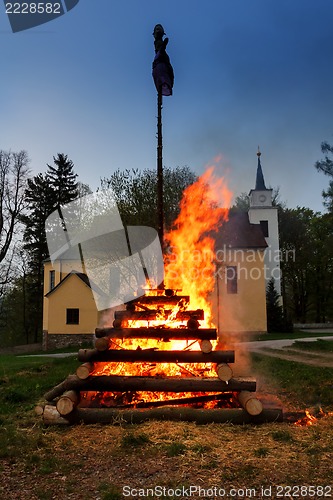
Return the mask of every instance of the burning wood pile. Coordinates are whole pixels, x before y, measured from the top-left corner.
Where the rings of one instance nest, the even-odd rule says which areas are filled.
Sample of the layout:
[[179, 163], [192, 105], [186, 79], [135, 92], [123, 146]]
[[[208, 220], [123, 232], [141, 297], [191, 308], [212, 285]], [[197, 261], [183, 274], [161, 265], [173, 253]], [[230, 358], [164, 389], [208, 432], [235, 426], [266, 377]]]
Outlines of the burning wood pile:
[[252, 378], [233, 377], [234, 351], [218, 349], [216, 328], [200, 327], [205, 318], [203, 309], [190, 310], [190, 296], [180, 295], [172, 289], [158, 290], [149, 290], [142, 296], [128, 302], [125, 310], [115, 311], [113, 327], [95, 329], [95, 349], [80, 349], [77, 359], [83, 363], [75, 373], [44, 395], [48, 404], [38, 406], [36, 410], [47, 424], [83, 422], [88, 423], [141, 422], [150, 418], [184, 420], [201, 423], [230, 421], [234, 423], [261, 422], [282, 419], [282, 411], [275, 409], [263, 409], [262, 403], [255, 397], [256, 381]]
[[45, 423], [70, 423], [75, 422], [98, 423], [128, 422], [137, 423], [151, 418], [194, 421], [200, 423], [229, 421], [235, 423], [274, 421], [282, 419], [282, 409], [264, 409], [259, 399], [255, 397], [256, 381], [252, 378], [238, 378], [237, 373], [237, 360], [226, 339], [218, 338], [214, 317], [212, 298], [216, 281], [216, 270], [214, 258], [215, 246], [213, 235], [228, 218], [228, 209], [220, 207], [221, 202], [230, 205], [231, 195], [222, 179], [213, 176], [213, 170], [211, 166], [202, 177], [184, 191], [179, 214], [171, 231], [164, 236], [168, 245], [164, 258], [164, 288], [159, 289], [147, 281], [144, 292], [125, 300], [125, 309], [115, 311], [113, 316], [108, 316], [95, 333], [95, 344], [93, 349], [79, 350], [78, 359], [83, 363], [75, 373], [44, 395], [46, 402], [35, 408]]

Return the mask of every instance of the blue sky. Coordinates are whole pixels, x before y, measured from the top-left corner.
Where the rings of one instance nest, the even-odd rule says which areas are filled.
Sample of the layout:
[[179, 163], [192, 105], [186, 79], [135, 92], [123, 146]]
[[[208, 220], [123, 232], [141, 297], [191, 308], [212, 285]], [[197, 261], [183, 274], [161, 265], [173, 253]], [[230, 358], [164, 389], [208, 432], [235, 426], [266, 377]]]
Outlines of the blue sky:
[[220, 172], [227, 176], [230, 188], [237, 195], [254, 187], [258, 144], [262, 152], [261, 160], [267, 186], [280, 187], [281, 195], [289, 207], [306, 206], [319, 211], [323, 210], [321, 192], [330, 180], [315, 170], [314, 162], [323, 157], [319, 146], [324, 139], [333, 144], [333, 0], [170, 0], [166, 2], [147, 0], [80, 0], [79, 4], [64, 16], [36, 28], [12, 34], [3, 3], [0, 4], [1, 80], [0, 149], [27, 149], [33, 173], [44, 171], [56, 153], [65, 153], [72, 159], [81, 181], [96, 189], [100, 178], [110, 175], [116, 168], [156, 168], [156, 93], [151, 74], [154, 51], [152, 32], [155, 24], [162, 23], [170, 40], [168, 50], [175, 73], [174, 95], [163, 99], [164, 164], [170, 167], [188, 165], [199, 174], [220, 153], [223, 159]]

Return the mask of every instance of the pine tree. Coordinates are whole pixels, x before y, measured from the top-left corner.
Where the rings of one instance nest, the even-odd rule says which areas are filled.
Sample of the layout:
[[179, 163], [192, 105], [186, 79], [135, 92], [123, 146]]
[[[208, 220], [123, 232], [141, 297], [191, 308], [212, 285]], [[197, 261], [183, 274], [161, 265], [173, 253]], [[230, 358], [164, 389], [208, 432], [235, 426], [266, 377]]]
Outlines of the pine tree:
[[48, 216], [60, 206], [63, 206], [77, 198], [79, 194], [73, 162], [65, 155], [59, 154], [54, 159], [55, 166], [48, 165], [48, 170], [46, 174], [39, 174], [28, 181], [28, 187], [25, 194], [26, 201], [28, 204], [29, 214], [21, 218], [25, 225], [24, 238], [25, 243], [24, 247], [28, 254], [29, 258], [29, 276], [27, 294], [27, 302], [33, 318], [33, 324], [34, 340], [36, 341], [41, 332], [43, 303], [43, 261], [49, 256], [45, 228], [45, 223]]
[[68, 159], [67, 155], [61, 154], [59, 153], [57, 157], [53, 157], [55, 166], [47, 165], [48, 169], [46, 176], [49, 183], [54, 192], [54, 208], [64, 205], [78, 198], [78, 184], [76, 180], [77, 176], [74, 172], [74, 165], [72, 161]]
[[280, 297], [275, 287], [275, 282], [274, 278], [271, 278], [268, 283], [266, 291], [266, 297], [267, 319], [267, 330], [269, 333], [276, 332], [281, 332], [285, 331], [286, 327], [284, 319], [283, 308], [280, 304]]

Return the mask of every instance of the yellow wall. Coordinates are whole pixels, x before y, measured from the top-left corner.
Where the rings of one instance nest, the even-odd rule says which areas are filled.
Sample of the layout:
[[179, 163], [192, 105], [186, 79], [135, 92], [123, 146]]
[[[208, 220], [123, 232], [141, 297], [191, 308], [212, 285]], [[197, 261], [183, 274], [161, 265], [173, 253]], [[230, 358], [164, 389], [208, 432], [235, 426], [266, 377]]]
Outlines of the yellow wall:
[[[266, 305], [266, 296], [263, 254], [262, 250], [230, 250], [228, 253], [228, 259], [219, 263], [218, 273], [218, 277], [215, 290], [212, 298], [215, 324], [218, 324], [219, 332], [267, 332]], [[232, 294], [227, 293], [226, 273], [226, 266], [236, 266], [238, 278], [237, 283], [237, 294]]]
[[[50, 290], [49, 271], [53, 269], [50, 261], [46, 262], [44, 268], [44, 299], [43, 322], [43, 330], [47, 330], [49, 334], [81, 334], [94, 333], [95, 329], [98, 325], [98, 313], [91, 289], [79, 277], [74, 274], [69, 277], [57, 290], [45, 297]], [[79, 308], [79, 325], [66, 325], [66, 308]], [[78, 270], [77, 265], [68, 262], [62, 267], [61, 274], [59, 269], [56, 270], [55, 278], [55, 286], [73, 269]]]

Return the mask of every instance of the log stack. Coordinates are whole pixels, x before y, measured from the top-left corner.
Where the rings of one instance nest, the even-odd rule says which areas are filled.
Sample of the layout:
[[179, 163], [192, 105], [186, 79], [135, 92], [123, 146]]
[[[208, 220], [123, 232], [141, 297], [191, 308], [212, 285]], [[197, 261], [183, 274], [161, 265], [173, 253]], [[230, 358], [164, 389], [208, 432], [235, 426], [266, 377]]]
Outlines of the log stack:
[[[194, 421], [200, 423], [231, 421], [235, 423], [278, 421], [282, 419], [281, 409], [265, 410], [255, 394], [257, 382], [252, 377], [244, 378], [234, 377], [231, 365], [235, 360], [235, 352], [228, 350], [214, 350], [213, 346], [217, 338], [216, 328], [201, 328], [200, 323], [204, 318], [204, 310], [189, 310], [189, 297], [178, 295], [172, 290], [155, 290], [147, 295], [128, 301], [125, 310], [115, 312], [113, 327], [96, 328], [94, 349], [79, 349], [78, 360], [83, 363], [77, 371], [45, 394], [46, 405], [37, 405], [36, 410], [46, 424], [67, 424], [79, 422], [87, 423], [140, 422], [151, 418]], [[110, 363], [114, 366], [137, 365], [150, 367], [144, 375], [130, 374], [102, 374], [96, 368]], [[182, 374], [175, 376], [160, 374], [150, 375], [149, 371], [164, 363], [179, 367]], [[175, 341], [185, 341], [185, 349], [159, 349], [161, 342], [170, 344]], [[148, 339], [154, 342], [154, 347], [142, 348], [139, 343]], [[87, 404], [92, 393], [96, 402], [92, 405]], [[102, 403], [104, 394], [108, 394], [108, 404]], [[134, 339], [136, 348], [126, 348]], [[196, 341], [199, 348], [190, 351]], [[146, 326], [138, 326], [138, 322], [145, 322]], [[151, 396], [145, 401], [143, 394]], [[174, 328], [171, 319], [178, 323]], [[99, 408], [94, 406], [99, 400]]]

